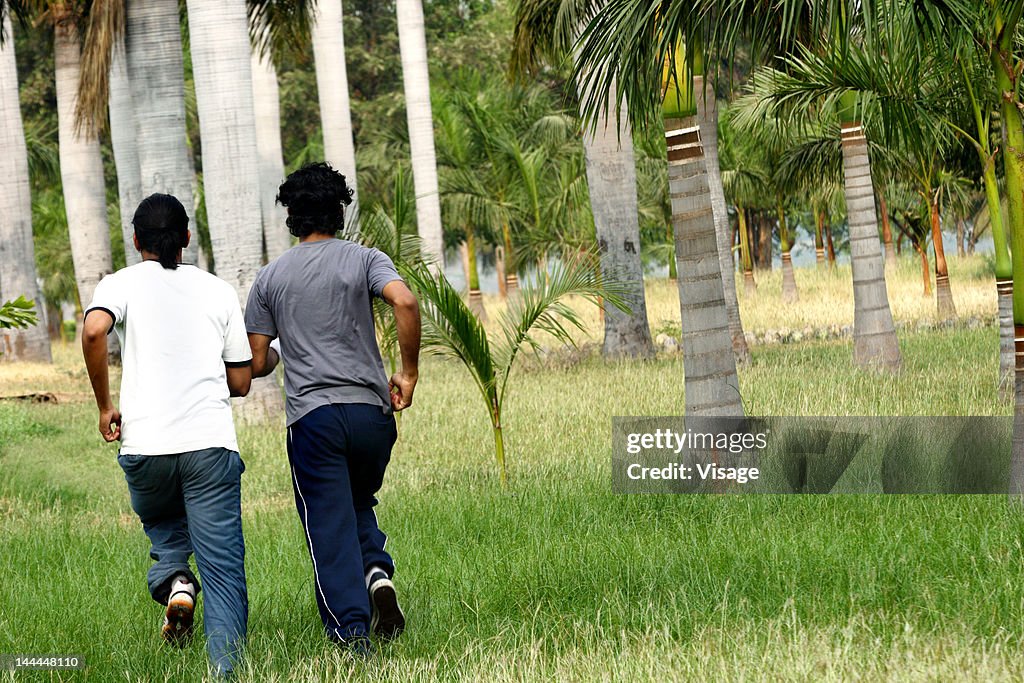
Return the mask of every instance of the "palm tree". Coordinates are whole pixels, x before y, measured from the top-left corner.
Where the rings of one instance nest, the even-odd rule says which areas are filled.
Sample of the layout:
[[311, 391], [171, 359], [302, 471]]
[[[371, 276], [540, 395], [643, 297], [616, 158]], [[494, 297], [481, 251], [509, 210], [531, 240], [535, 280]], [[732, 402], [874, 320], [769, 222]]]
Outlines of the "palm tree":
[[425, 259], [437, 270], [443, 269], [444, 249], [431, 104], [424, 17], [421, 0], [395, 0], [402, 66], [410, 150], [416, 199], [418, 231], [423, 243]]
[[[126, 59], [131, 90], [131, 106], [134, 113], [137, 133], [138, 157], [142, 197], [157, 192], [172, 194], [180, 200], [188, 213], [190, 225], [196, 226], [193, 188], [195, 169], [190, 155], [186, 129], [184, 68], [178, 0], [134, 0], [126, 3], [124, 33]], [[198, 264], [199, 239], [194, 239], [183, 255], [185, 263]]]
[[685, 389], [685, 410], [688, 415], [705, 416], [743, 416], [743, 411], [725, 301], [714, 216], [692, 82], [682, 49], [675, 49], [665, 67], [664, 110], [673, 227], [678, 274], [677, 283], [680, 300]]
[[132, 100], [131, 86], [128, 76], [124, 44], [122, 39], [113, 46], [109, 79], [109, 129], [117, 173], [119, 206], [126, 265], [134, 265], [142, 259], [133, 244], [134, 228], [132, 222], [135, 209], [143, 198], [139, 159], [138, 132]]
[[530, 286], [522, 288], [518, 297], [512, 299], [499, 321], [498, 332], [493, 340], [443, 274], [432, 275], [422, 269], [406, 269], [403, 275], [419, 295], [423, 312], [425, 350], [437, 355], [458, 360], [470, 371], [485, 404], [492, 424], [496, 458], [502, 485], [507, 483], [506, 457], [503, 432], [502, 411], [511, 373], [520, 349], [526, 344], [537, 350], [540, 345], [532, 335], [538, 330], [546, 333], [562, 344], [574, 345], [571, 329], [583, 330], [583, 324], [577, 313], [565, 303], [567, 298], [577, 296], [598, 305], [600, 297], [623, 306], [617, 288], [608, 286], [588, 264], [591, 258], [565, 262]]
[[[44, 303], [37, 284], [32, 225], [32, 212], [29, 177], [29, 162], [18, 94], [18, 84], [12, 25], [10, 19], [0, 6], [0, 111], [0, 185], [0, 301], [15, 300], [23, 296], [39, 311], [44, 310]], [[0, 334], [0, 348], [5, 360], [51, 361], [50, 341], [44, 325], [21, 329], [9, 328]]]
[[[345, 53], [342, 0], [318, 0], [316, 4], [316, 16], [312, 28], [312, 41], [324, 144], [325, 158], [332, 166], [342, 172], [353, 191], [357, 188], [356, 162]], [[352, 216], [358, 212], [358, 195], [348, 209]]]
[[[248, 292], [262, 263], [262, 246], [260, 184], [250, 52], [245, 0], [187, 0], [192, 61], [203, 150], [204, 193], [214, 259], [219, 276], [234, 286], [244, 307]], [[260, 382], [254, 381], [249, 397], [242, 403], [246, 420], [281, 415], [283, 403], [276, 377], [272, 375]]]
[[[291, 237], [285, 225], [285, 211], [276, 201], [277, 190], [285, 175], [281, 137], [279, 92], [277, 76], [269, 51], [257, 48], [253, 50], [251, 61], [257, 149], [259, 160], [260, 197], [264, 247], [268, 260], [276, 258], [291, 246]], [[354, 185], [356, 175], [352, 173], [351, 177]]]
[[[611, 304], [605, 305], [603, 355], [608, 356], [651, 357], [654, 351], [647, 314], [641, 253], [635, 164], [631, 131], [621, 111], [615, 127], [604, 113], [600, 115], [593, 126], [585, 129], [583, 138], [590, 202], [597, 240], [600, 246], [600, 266], [603, 273], [614, 274], [629, 287], [623, 297], [629, 309], [626, 313]], [[566, 19], [581, 21], [579, 0], [522, 0], [517, 4], [513, 46], [513, 71], [517, 76], [536, 71], [541, 63], [560, 64], [570, 53], [569, 44], [579, 25], [568, 25]], [[739, 334], [745, 351], [745, 339]]]
[[102, 277], [113, 272], [101, 151], [96, 132], [76, 126], [76, 111], [81, 69], [81, 47], [77, 19], [68, 5], [61, 2], [50, 6], [48, 17], [54, 28], [55, 74], [58, 114], [60, 169], [69, 229], [71, 249], [80, 304], [83, 308], [91, 303], [94, 290]]
[[[592, 94], [583, 104], [583, 111], [592, 119], [606, 104], [612, 85], [618, 83], [618, 98], [627, 102], [633, 124], [645, 125], [658, 113], [660, 80], [664, 64], [674, 61], [679, 37], [691, 44], [703, 44], [705, 56], [729, 59], [740, 35], [747, 32], [753, 45], [778, 45], [786, 49], [798, 32], [812, 36], [828, 34], [839, 18], [856, 16], [858, 4], [843, 0], [811, 5], [799, 0], [762, 10], [753, 3], [718, 3], [713, 0], [669, 0], [654, 4], [640, 0], [607, 0], [583, 33], [580, 49], [580, 72], [593, 74]], [[854, 108], [843, 122], [843, 149], [854, 268], [855, 331], [854, 360], [860, 366], [897, 370], [901, 361], [888, 299], [874, 213], [867, 145]], [[862, 34], [847, 30], [837, 32], [840, 54]], [[878, 254], [868, 241], [873, 238]]]

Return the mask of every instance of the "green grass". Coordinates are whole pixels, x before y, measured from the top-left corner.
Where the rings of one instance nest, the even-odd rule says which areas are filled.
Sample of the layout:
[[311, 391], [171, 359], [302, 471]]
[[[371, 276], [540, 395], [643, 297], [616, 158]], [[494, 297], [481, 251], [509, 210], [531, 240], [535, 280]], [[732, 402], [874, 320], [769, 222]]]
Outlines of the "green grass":
[[[1024, 518], [997, 496], [616, 496], [610, 493], [610, 418], [615, 415], [670, 415], [682, 412], [682, 361], [674, 355], [651, 362], [528, 364], [516, 371], [505, 412], [510, 486], [499, 488], [487, 413], [463, 368], [449, 363], [427, 362], [413, 409], [405, 414], [378, 513], [399, 569], [396, 578], [409, 619], [409, 631], [369, 663], [355, 664], [323, 640], [313, 596], [312, 573], [291, 496], [282, 430], [276, 426], [242, 429], [244, 515], [251, 608], [249, 647], [242, 681], [411, 680], [1020, 680], [1024, 675], [1024, 608], [1020, 588]], [[199, 681], [207, 672], [202, 637], [182, 652], [161, 646], [156, 632], [161, 613], [145, 591], [148, 545], [129, 502], [113, 448], [100, 441], [81, 363], [72, 349], [60, 349], [55, 367], [0, 366], [5, 391], [54, 390], [68, 399], [56, 406], [0, 403], [0, 573], [6, 589], [0, 612], [0, 653], [75, 653], [87, 657], [89, 669], [71, 674], [17, 673], [10, 680]], [[740, 372], [748, 412], [787, 415], [923, 415], [1010, 414], [995, 389], [997, 330], [989, 327], [901, 335], [905, 369], [896, 379], [853, 371], [848, 342], [755, 347], [753, 364]]]

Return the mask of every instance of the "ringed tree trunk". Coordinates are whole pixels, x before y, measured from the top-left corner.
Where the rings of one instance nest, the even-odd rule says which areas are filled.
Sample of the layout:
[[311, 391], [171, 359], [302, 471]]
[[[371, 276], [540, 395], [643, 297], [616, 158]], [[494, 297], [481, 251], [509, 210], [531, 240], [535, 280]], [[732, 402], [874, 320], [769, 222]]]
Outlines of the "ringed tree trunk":
[[784, 208], [781, 202], [777, 202], [777, 209], [782, 267], [783, 274], [781, 296], [783, 303], [796, 303], [799, 299], [791, 257], [791, 250], [792, 246], [789, 240], [788, 226]]
[[[325, 159], [334, 168], [343, 174], [349, 187], [356, 191], [356, 162], [345, 54], [342, 0], [320, 0], [316, 4], [316, 16], [312, 29], [312, 42], [324, 147]], [[346, 211], [346, 218], [355, 222], [358, 216], [358, 193]]]
[[141, 262], [141, 256], [134, 246], [134, 229], [132, 221], [136, 209], [143, 198], [139, 157], [138, 134], [127, 67], [124, 43], [120, 42], [113, 46], [109, 80], [109, 100], [110, 136], [117, 174], [119, 206], [122, 236], [127, 267]]
[[178, 0], [134, 0], [126, 3], [126, 23], [125, 52], [136, 126], [141, 193], [143, 198], [157, 192], [173, 195], [180, 200], [186, 210], [194, 237], [183, 253], [183, 263], [199, 264], [199, 242], [196, 229], [194, 192], [195, 170], [189, 151], [186, 128], [184, 72]]
[[703, 146], [712, 205], [729, 327], [734, 352], [739, 363], [744, 364], [750, 362], [750, 354], [742, 327], [736, 291], [735, 276], [735, 263], [732, 251], [733, 242], [722, 183], [718, 152], [718, 112], [713, 83], [705, 85], [704, 75], [694, 75], [694, 91], [701, 141]]
[[1014, 55], [1016, 30], [1022, 13], [1018, 8], [1002, 28], [1002, 33], [990, 56], [1000, 97], [1000, 109], [1006, 150], [1003, 154], [1008, 211], [1008, 223], [1006, 232], [1009, 236], [1013, 281], [1012, 305], [1015, 349], [1015, 403], [1009, 490], [1010, 499], [1019, 504], [1024, 500], [1024, 155], [1024, 128], [1019, 109], [1021, 103], [1019, 88], [1019, 61]]
[[956, 310], [949, 280], [947, 263], [945, 259], [938, 204], [933, 200], [931, 204], [931, 222], [932, 240], [935, 256], [937, 312], [940, 319], [956, 318]]
[[826, 264], [825, 248], [823, 238], [823, 228], [824, 218], [823, 211], [815, 206], [814, 212], [815, 214], [815, 245], [816, 267], [820, 268]]
[[497, 245], [495, 248], [495, 263], [498, 289], [500, 298], [504, 300], [508, 297], [506, 274], [505, 250], [503, 245]]
[[465, 252], [469, 309], [482, 321], [486, 321], [488, 316], [483, 303], [482, 294], [480, 289], [477, 256], [476, 237], [474, 229], [470, 223], [465, 226], [466, 239], [463, 246]]
[[79, 32], [72, 17], [58, 17], [55, 22], [54, 50], [55, 54], [55, 75], [58, 115], [59, 159], [75, 277], [81, 306], [83, 310], [91, 303], [95, 289], [102, 277], [112, 272], [112, 265], [102, 160], [99, 140], [94, 133], [76, 131], [75, 116], [81, 64]]
[[606, 357], [652, 358], [655, 354], [647, 312], [643, 268], [641, 258], [636, 186], [636, 175], [631, 133], [623, 103], [619, 128], [606, 116], [601, 116], [593, 131], [585, 131], [583, 138], [589, 193], [600, 257], [600, 273], [624, 286], [622, 297], [630, 312], [625, 312], [605, 301], [603, 306], [604, 336], [602, 354]]
[[859, 121], [843, 121], [841, 127], [845, 193], [849, 224], [854, 296], [854, 361], [858, 366], [893, 372], [900, 368], [902, 360], [888, 299], [883, 260], [879, 244], [867, 141]]
[[504, 244], [504, 264], [506, 271], [505, 277], [506, 289], [506, 296], [511, 296], [515, 294], [519, 286], [517, 271], [518, 271], [518, 264], [515, 258], [515, 254], [512, 243], [510, 226], [505, 222], [502, 227], [502, 236]]
[[[205, 201], [209, 221], [211, 244], [219, 276], [235, 287], [243, 307], [262, 260], [260, 185], [249, 39], [245, 0], [188, 0], [187, 5], [194, 78], [203, 149]], [[245, 422], [271, 418], [278, 419], [283, 415], [283, 399], [275, 375], [254, 380], [248, 398], [239, 401], [239, 415]]]
[[965, 223], [963, 218], [958, 218], [956, 222], [956, 236], [957, 256], [962, 258], [962, 257], [966, 256], [965, 245]]
[[[397, 25], [399, 38], [408, 128], [416, 204], [418, 231], [422, 241], [425, 257], [435, 272], [443, 270], [444, 262], [443, 232], [439, 200], [436, 157], [434, 141], [426, 41], [422, 0], [396, 0]], [[510, 244], [506, 244], [506, 258], [514, 264]]]
[[276, 202], [277, 191], [285, 176], [281, 138], [279, 89], [276, 71], [269, 54], [261, 56], [254, 51], [251, 58], [257, 151], [259, 159], [259, 175], [263, 241], [267, 260], [273, 260], [291, 247], [291, 238], [285, 223], [286, 217], [284, 208]]
[[830, 216], [827, 213], [822, 215], [824, 219], [823, 228], [826, 240], [828, 262], [831, 269], [834, 269], [836, 264], [836, 256], [833, 241]]
[[927, 246], [922, 242], [915, 242], [914, 246], [921, 257], [922, 264], [923, 286], [923, 291], [922, 296], [929, 299], [932, 293], [930, 279], [931, 274], [927, 254]]
[[32, 228], [32, 211], [28, 157], [18, 93], [17, 69], [13, 31], [9, 17], [5, 14], [0, 30], [4, 37], [0, 49], [0, 151], [0, 220], [0, 302], [24, 297], [34, 302], [36, 311], [41, 314], [39, 324], [24, 330], [0, 330], [0, 360], [52, 362], [50, 342], [46, 325], [42, 322], [46, 304], [38, 287]]
[[756, 284], [753, 269], [753, 261], [751, 251], [751, 242], [748, 223], [746, 217], [746, 211], [742, 206], [737, 206], [737, 213], [739, 229], [741, 260], [743, 270], [744, 288], [745, 296], [753, 296], [756, 291]]
[[890, 218], [887, 205], [884, 194], [880, 189], [877, 193], [878, 197], [882, 226], [882, 233], [885, 256], [885, 264], [887, 268], [896, 265], [896, 254], [894, 249]]
[[739, 387], [722, 282], [721, 265], [704, 155], [696, 117], [690, 116], [680, 119], [665, 119], [669, 166], [669, 182], [678, 273], [685, 378], [685, 412], [692, 416], [740, 416], [744, 414]]
[[773, 269], [772, 250], [772, 230], [771, 221], [762, 213], [758, 211], [758, 264], [761, 269], [769, 272]]

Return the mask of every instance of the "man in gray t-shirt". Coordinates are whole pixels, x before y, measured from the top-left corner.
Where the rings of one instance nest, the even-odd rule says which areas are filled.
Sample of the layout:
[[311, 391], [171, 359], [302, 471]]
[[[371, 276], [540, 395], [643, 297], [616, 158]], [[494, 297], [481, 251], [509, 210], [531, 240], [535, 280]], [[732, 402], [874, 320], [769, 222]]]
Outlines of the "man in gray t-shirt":
[[[393, 584], [394, 562], [384, 549], [386, 537], [379, 528], [373, 509], [397, 434], [393, 412], [410, 407], [418, 375], [420, 328], [418, 303], [385, 253], [334, 237], [343, 226], [344, 208], [352, 199], [342, 175], [322, 163], [308, 166], [290, 175], [279, 191], [278, 201], [288, 208], [288, 229], [300, 242], [260, 271], [249, 295], [245, 319], [253, 354], [252, 371], [257, 378], [271, 373], [280, 359], [284, 362], [289, 461], [296, 504], [312, 559], [318, 608], [329, 639], [369, 653], [368, 633], [391, 639], [405, 627]], [[394, 310], [403, 369], [387, 380], [376, 338], [372, 306], [373, 297], [383, 298]], [[280, 341], [280, 354], [270, 346], [275, 337]]]

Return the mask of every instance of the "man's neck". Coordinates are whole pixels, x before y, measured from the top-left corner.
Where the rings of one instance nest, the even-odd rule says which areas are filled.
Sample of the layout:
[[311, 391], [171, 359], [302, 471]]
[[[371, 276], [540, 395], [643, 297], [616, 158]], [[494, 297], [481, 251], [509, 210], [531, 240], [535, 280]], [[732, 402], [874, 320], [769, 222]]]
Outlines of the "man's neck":
[[[160, 259], [159, 255], [155, 253], [146, 250], [142, 250], [140, 254], [143, 261], [159, 261]], [[182, 252], [183, 251], [179, 250], [176, 257], [176, 262], [181, 265], [182, 262]]]
[[333, 239], [335, 239], [335, 235], [331, 234], [319, 233], [313, 233], [299, 239], [299, 243], [314, 242], [323, 241]]

